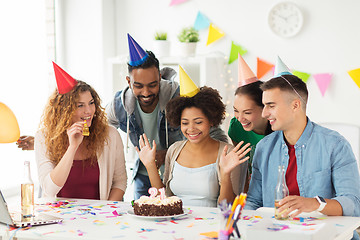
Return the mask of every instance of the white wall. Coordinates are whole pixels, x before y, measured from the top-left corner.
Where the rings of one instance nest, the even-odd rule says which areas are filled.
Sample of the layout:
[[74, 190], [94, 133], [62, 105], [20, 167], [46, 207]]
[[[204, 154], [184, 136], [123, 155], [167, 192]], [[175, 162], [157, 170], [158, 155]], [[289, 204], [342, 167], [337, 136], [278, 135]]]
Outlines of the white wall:
[[[200, 32], [201, 40], [198, 46], [198, 55], [219, 51], [229, 56], [232, 40], [246, 48], [249, 52], [243, 56], [255, 73], [256, 71], [256, 56], [275, 64], [276, 55], [280, 56], [289, 68], [312, 74], [321, 73], [333, 73], [333, 79], [323, 98], [313, 77], [308, 80], [309, 95], [308, 114], [312, 120], [319, 122], [340, 122], [354, 124], [360, 126], [360, 108], [356, 107], [360, 99], [360, 90], [347, 73], [347, 71], [360, 67], [359, 55], [360, 51], [360, 16], [357, 12], [360, 8], [360, 1], [354, 0], [345, 0], [341, 1], [329, 0], [303, 1], [293, 0], [303, 11], [305, 20], [303, 28], [297, 36], [287, 39], [283, 39], [273, 34], [267, 26], [267, 15], [272, 6], [280, 0], [258, 0], [254, 1], [236, 0], [192, 0], [176, 6], [169, 6], [170, 0], [160, 0], [154, 1], [138, 0], [61, 0], [65, 6], [65, 32], [66, 40], [65, 65], [71, 74], [93, 84], [103, 97], [105, 103], [111, 99], [111, 91], [106, 89], [108, 77], [106, 69], [108, 58], [129, 53], [126, 33], [130, 33], [144, 48], [151, 50], [154, 32], [158, 30], [168, 31], [168, 37], [172, 44], [172, 52], [176, 49], [177, 40], [176, 36], [182, 27], [193, 25], [197, 14], [199, 10], [205, 15], [216, 25], [226, 33], [225, 37], [206, 47], [207, 33], [206, 29]], [[233, 62], [229, 67], [236, 80], [237, 63]]]
[[108, 99], [104, 94], [107, 90], [107, 86], [104, 82], [106, 63], [106, 59], [116, 55], [115, 44], [115, 24], [114, 15], [115, 11], [113, 6], [114, 4], [112, 0], [56, 0], [57, 42], [57, 61], [70, 75], [77, 79], [85, 81], [94, 87], [106, 103]]
[[[308, 114], [312, 120], [319, 122], [341, 122], [353, 124], [360, 126], [360, 109], [357, 105], [360, 101], [360, 90], [347, 73], [347, 71], [360, 67], [359, 55], [360, 51], [360, 1], [354, 0], [345, 0], [341, 1], [329, 0], [303, 1], [291, 0], [303, 10], [305, 23], [300, 33], [295, 37], [288, 39], [282, 39], [272, 33], [267, 24], [267, 15], [272, 6], [281, 1], [278, 0], [257, 0], [253, 1], [237, 0], [192, 0], [176, 6], [169, 7], [170, 0], [149, 1], [145, 0], [116, 0], [117, 40], [117, 54], [128, 54], [126, 34], [128, 31], [143, 47], [151, 50], [153, 36], [156, 30], [167, 30], [174, 51], [177, 40], [176, 36], [182, 27], [193, 25], [195, 21], [196, 15], [199, 10], [205, 15], [227, 35], [206, 48], [207, 30], [201, 30], [201, 41], [198, 47], [198, 54], [203, 54], [214, 51], [220, 51], [229, 56], [232, 40], [246, 48], [249, 52], [243, 56], [255, 73], [256, 71], [256, 56], [275, 64], [276, 55], [280, 56], [289, 68], [313, 74], [320, 73], [333, 73], [333, 79], [323, 98], [313, 77], [308, 80], [309, 95]], [[230, 67], [235, 77], [237, 72], [237, 64], [235, 61]]]
[[[39, 123], [41, 115], [49, 94], [49, 89], [48, 85], [49, 79], [48, 73], [51, 68], [51, 63], [47, 58], [47, 45], [45, 19], [45, 6], [44, 1], [13, 0], [15, 1], [0, 1], [0, 27], [1, 31], [0, 46], [0, 102], [4, 103], [11, 108], [18, 120], [21, 135], [34, 135]], [[20, 184], [23, 174], [23, 163], [25, 159], [31, 161], [33, 181], [37, 183], [37, 174], [35, 160], [33, 151], [26, 152], [18, 149], [14, 142], [7, 144], [0, 144], [0, 188], [6, 196], [14, 193], [8, 189], [13, 188], [17, 194], [20, 192]]]

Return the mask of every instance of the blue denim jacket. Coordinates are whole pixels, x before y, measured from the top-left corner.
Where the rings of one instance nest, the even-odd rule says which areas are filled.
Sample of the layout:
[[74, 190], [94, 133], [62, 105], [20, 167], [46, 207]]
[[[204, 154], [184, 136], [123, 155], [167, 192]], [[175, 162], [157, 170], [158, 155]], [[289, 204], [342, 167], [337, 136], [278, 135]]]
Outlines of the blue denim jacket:
[[[358, 166], [350, 145], [345, 138], [335, 131], [325, 128], [314, 123], [307, 119], [308, 121], [303, 133], [295, 145], [295, 150], [297, 165], [297, 180], [301, 196], [311, 198], [318, 195], [328, 199], [335, 199], [341, 204], [344, 216], [360, 216], [360, 183]], [[278, 171], [278, 166], [283, 165], [287, 168], [289, 159], [287, 146], [284, 140], [283, 131], [276, 131], [264, 138], [257, 144], [253, 164], [253, 170], [245, 209], [256, 209], [259, 207], [274, 207], [274, 191], [277, 183]]]

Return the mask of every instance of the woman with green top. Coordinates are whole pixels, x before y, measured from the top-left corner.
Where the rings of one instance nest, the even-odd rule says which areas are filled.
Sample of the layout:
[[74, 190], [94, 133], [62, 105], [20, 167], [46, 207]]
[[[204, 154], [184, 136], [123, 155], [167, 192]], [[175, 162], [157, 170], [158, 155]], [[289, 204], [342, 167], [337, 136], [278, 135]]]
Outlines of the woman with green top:
[[272, 131], [268, 120], [262, 117], [262, 111], [264, 106], [262, 102], [262, 90], [259, 88], [262, 82], [258, 80], [241, 56], [239, 54], [239, 86], [235, 92], [234, 105], [234, 118], [231, 119], [228, 134], [235, 147], [239, 142], [250, 143], [251, 145], [251, 150], [248, 155], [249, 155], [247, 180], [245, 183], [244, 191], [247, 192], [248, 186], [252, 171], [252, 158], [255, 151], [256, 144], [266, 135], [270, 134]]

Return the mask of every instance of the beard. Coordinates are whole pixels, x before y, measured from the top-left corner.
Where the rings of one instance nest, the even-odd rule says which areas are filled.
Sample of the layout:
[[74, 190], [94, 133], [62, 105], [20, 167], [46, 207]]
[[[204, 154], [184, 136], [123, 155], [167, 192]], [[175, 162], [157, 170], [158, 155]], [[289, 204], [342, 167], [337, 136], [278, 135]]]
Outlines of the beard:
[[[153, 105], [156, 100], [157, 100], [158, 96], [159, 95], [151, 94], [153, 95], [145, 96], [141, 95], [137, 96], [137, 100], [138, 100], [140, 106], [148, 107], [149, 106]], [[149, 98], [147, 99], [145, 101], [145, 98]]]

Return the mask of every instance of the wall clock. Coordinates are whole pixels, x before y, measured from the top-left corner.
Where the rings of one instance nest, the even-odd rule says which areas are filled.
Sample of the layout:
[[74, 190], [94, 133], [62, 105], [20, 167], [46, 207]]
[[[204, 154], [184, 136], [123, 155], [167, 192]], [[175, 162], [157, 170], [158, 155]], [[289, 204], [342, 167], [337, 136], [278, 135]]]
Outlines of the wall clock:
[[281, 37], [292, 37], [299, 33], [302, 27], [303, 23], [303, 15], [301, 11], [295, 3], [289, 2], [281, 2], [273, 6], [268, 15], [268, 23], [271, 30], [277, 35]]

